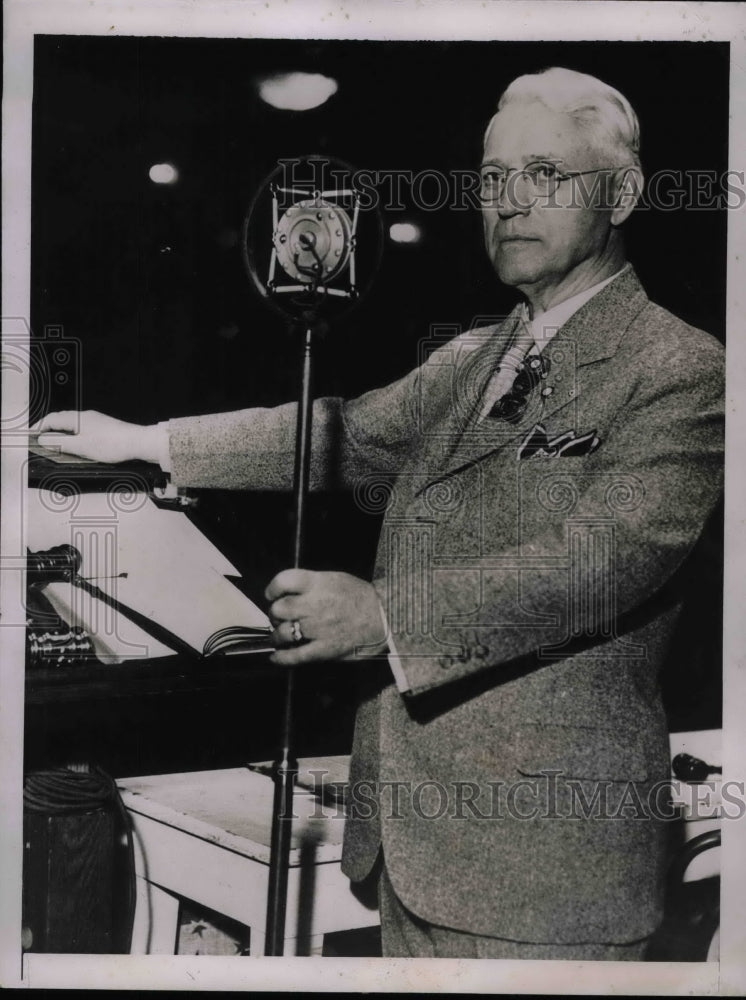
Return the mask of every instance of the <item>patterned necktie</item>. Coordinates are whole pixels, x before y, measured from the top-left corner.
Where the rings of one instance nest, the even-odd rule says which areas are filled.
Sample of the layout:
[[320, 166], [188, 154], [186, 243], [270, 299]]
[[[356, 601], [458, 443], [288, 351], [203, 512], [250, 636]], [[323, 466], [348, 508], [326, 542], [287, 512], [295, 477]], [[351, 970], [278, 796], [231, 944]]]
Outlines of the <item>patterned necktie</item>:
[[503, 355], [498, 366], [490, 379], [484, 393], [479, 418], [480, 422], [489, 415], [499, 417], [504, 416], [499, 412], [493, 412], [497, 404], [510, 393], [517, 379], [524, 369], [527, 355], [536, 345], [528, 323], [521, 316], [517, 322], [516, 328], [510, 345]]

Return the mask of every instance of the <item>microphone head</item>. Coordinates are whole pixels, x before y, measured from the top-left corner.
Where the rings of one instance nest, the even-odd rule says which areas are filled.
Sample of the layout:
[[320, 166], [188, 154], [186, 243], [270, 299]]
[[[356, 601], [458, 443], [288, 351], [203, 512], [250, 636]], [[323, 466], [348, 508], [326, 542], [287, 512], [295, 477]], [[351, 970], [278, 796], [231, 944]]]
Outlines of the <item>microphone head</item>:
[[264, 181], [255, 195], [244, 222], [241, 246], [245, 266], [254, 288], [266, 302], [292, 322], [317, 323], [322, 315], [329, 319], [343, 315], [359, 302], [370, 288], [379, 264], [383, 243], [381, 217], [368, 192], [367, 203], [355, 177], [355, 170], [343, 161], [319, 156], [280, 160], [277, 167]]
[[344, 271], [348, 266], [353, 249], [352, 222], [344, 208], [320, 197], [300, 201], [290, 207], [280, 219], [272, 240], [278, 262], [288, 276], [297, 281], [310, 285], [325, 285]]

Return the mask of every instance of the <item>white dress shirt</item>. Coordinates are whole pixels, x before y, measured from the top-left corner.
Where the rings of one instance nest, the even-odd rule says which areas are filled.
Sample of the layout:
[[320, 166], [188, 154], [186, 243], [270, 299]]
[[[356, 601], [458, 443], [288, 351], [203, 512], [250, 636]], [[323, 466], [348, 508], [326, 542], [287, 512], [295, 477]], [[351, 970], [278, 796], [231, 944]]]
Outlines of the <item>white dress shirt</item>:
[[527, 303], [521, 305], [514, 339], [503, 357], [498, 368], [486, 387], [480, 411], [480, 422], [488, 415], [497, 401], [509, 391], [517, 375], [519, 366], [527, 356], [539, 354], [570, 317], [603, 288], [622, 273], [630, 265], [625, 265], [620, 271], [541, 313], [530, 316]]

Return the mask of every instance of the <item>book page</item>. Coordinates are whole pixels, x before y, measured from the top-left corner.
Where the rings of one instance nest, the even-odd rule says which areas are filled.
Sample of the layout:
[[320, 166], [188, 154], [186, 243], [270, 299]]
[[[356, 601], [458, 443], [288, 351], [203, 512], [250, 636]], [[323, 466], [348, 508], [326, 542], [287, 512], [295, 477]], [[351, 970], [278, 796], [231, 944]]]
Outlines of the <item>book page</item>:
[[136, 624], [101, 601], [75, 587], [70, 582], [55, 582], [47, 585], [44, 590], [45, 595], [59, 616], [71, 625], [85, 629], [90, 635], [97, 658], [104, 664], [117, 664], [126, 660], [158, 658], [175, 654], [173, 650], [150, 635]]
[[[215, 631], [229, 626], [268, 627], [269, 618], [224, 575], [239, 575], [237, 570], [182, 512], [161, 509], [145, 494], [90, 493], [66, 498], [49, 491], [29, 490], [28, 525], [28, 546], [33, 552], [64, 544], [73, 545], [82, 555], [80, 575], [121, 603], [159, 623], [201, 653], [206, 640]], [[164, 655], [172, 651], [145, 634], [143, 630], [92, 596], [68, 584], [50, 584], [45, 590], [59, 612], [97, 637], [99, 647], [111, 658]]]

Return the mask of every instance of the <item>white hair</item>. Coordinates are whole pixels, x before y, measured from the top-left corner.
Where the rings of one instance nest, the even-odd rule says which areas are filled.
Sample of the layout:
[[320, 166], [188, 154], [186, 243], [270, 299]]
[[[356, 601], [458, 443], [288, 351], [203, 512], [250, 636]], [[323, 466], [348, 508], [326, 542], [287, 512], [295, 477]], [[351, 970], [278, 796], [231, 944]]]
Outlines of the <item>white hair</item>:
[[623, 158], [618, 165], [640, 165], [640, 131], [638, 119], [628, 100], [617, 90], [593, 76], [564, 68], [552, 67], [534, 74], [526, 74], [515, 79], [502, 94], [498, 104], [498, 112], [510, 103], [539, 101], [552, 111], [568, 114], [592, 136], [592, 141], [610, 155]]

